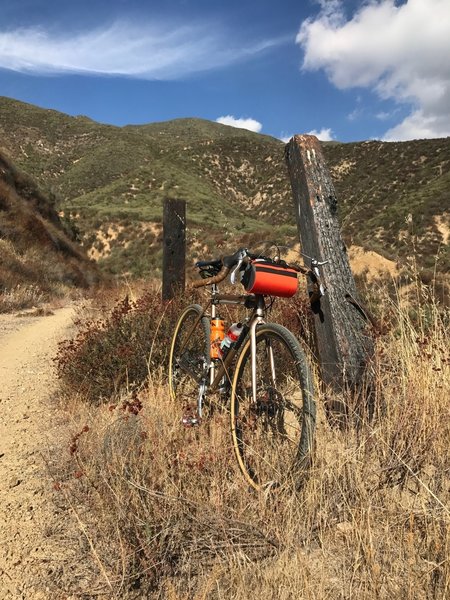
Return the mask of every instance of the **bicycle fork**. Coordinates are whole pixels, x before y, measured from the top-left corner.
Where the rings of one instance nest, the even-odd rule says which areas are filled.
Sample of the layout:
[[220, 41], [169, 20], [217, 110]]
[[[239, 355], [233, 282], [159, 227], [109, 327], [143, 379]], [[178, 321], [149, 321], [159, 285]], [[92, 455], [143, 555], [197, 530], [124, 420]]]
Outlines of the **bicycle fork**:
[[[252, 402], [255, 407], [257, 404], [257, 368], [256, 361], [257, 363], [256, 332], [257, 325], [264, 323], [264, 301], [261, 296], [258, 300], [258, 304], [255, 311], [255, 315], [251, 322], [250, 329], [250, 341], [251, 363], [252, 396]], [[271, 357], [271, 367], [273, 371], [273, 359], [272, 350], [270, 347]]]

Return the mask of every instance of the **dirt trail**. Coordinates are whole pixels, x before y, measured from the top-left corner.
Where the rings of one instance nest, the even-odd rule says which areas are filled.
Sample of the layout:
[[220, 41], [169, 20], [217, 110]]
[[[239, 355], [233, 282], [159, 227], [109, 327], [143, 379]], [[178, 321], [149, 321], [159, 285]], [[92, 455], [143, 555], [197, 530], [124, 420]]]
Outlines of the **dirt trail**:
[[52, 359], [55, 355], [58, 341], [69, 334], [75, 310], [67, 306], [48, 316], [19, 318], [12, 315], [0, 315], [0, 600], [34, 599], [79, 598], [67, 590], [67, 581], [76, 577], [80, 535], [74, 516], [62, 500], [55, 503], [55, 492], [46, 464], [51, 461], [52, 452], [59, 451], [59, 431], [62, 417], [51, 400], [56, 388]]

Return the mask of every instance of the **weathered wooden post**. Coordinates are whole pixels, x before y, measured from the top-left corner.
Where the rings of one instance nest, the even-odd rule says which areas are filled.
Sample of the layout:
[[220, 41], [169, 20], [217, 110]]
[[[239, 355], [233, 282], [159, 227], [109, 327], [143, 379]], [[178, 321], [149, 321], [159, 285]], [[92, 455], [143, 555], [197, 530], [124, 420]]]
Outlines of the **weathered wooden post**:
[[373, 341], [367, 330], [368, 324], [360, 305], [345, 246], [341, 237], [337, 214], [337, 198], [319, 141], [314, 135], [295, 135], [286, 146], [286, 160], [290, 177], [301, 248], [303, 253], [320, 261], [330, 261], [321, 268], [322, 280], [326, 288], [326, 293], [314, 309], [315, 336], [322, 380], [332, 394], [332, 398], [327, 398], [328, 408], [341, 414], [349, 414], [342, 392], [349, 390], [357, 393], [359, 398], [363, 395], [369, 409], [373, 409], [367, 366], [373, 355]]
[[163, 210], [163, 274], [162, 297], [163, 301], [172, 299], [176, 293], [184, 291], [185, 287], [185, 265], [186, 243], [186, 204], [185, 200], [175, 199], [165, 199]]

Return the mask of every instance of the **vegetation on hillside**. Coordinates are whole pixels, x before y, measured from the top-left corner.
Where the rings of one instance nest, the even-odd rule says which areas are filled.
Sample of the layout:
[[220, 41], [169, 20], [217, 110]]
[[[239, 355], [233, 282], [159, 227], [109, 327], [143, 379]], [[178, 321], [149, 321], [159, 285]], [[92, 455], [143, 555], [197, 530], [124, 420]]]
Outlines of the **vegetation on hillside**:
[[95, 264], [91, 262], [73, 239], [74, 234], [69, 223], [63, 224], [52, 202], [37, 187], [30, 177], [17, 170], [5, 156], [0, 153], [0, 251], [1, 255], [0, 274], [0, 312], [18, 308], [24, 308], [63, 294], [68, 290], [75, 287], [88, 287], [98, 280], [99, 275]]
[[438, 140], [418, 140], [410, 142], [384, 143], [374, 141], [355, 144], [325, 145], [324, 150], [341, 203], [342, 223], [345, 236], [352, 243], [366, 247], [390, 258], [399, 255], [405, 261], [413, 255], [422, 266], [433, 269], [438, 259], [437, 270], [443, 272], [450, 268], [449, 236], [450, 228], [450, 138]]
[[[236, 244], [248, 233], [271, 230], [270, 238], [286, 244], [294, 241], [295, 222], [282, 142], [271, 137], [198, 119], [179, 119], [163, 123], [117, 127], [96, 123], [84, 117], [71, 117], [6, 98], [0, 98], [0, 125], [1, 143], [25, 170], [36, 177], [43, 189], [58, 195], [60, 208], [77, 221], [85, 245], [107, 270], [115, 274], [123, 272], [133, 275], [155, 274], [160, 266], [160, 245], [138, 234], [158, 227], [161, 220], [163, 197], [181, 197], [188, 201], [188, 224], [192, 233], [189, 246], [193, 254], [217, 251], [217, 242], [231, 234]], [[336, 186], [345, 241], [382, 253], [407, 269], [413, 246], [422, 268], [445, 272], [450, 266], [448, 249], [449, 219], [450, 138], [396, 143], [366, 142], [350, 144], [325, 143], [323, 147]]]

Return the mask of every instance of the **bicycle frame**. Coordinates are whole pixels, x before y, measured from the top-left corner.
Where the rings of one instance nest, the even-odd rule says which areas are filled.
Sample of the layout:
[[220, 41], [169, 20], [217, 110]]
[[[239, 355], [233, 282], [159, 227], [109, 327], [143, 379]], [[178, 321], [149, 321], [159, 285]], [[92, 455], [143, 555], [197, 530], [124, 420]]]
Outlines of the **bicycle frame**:
[[[204, 379], [200, 381], [199, 397], [197, 403], [198, 417], [202, 418], [203, 397], [207, 389], [213, 392], [217, 390], [222, 379], [226, 376], [231, 383], [228, 368], [232, 363], [242, 344], [250, 336], [252, 382], [252, 402], [257, 405], [256, 372], [256, 327], [264, 322], [265, 301], [263, 295], [232, 295], [219, 293], [218, 286], [214, 283], [211, 287], [211, 297], [204, 309], [195, 321], [189, 333], [186, 337], [187, 342], [203, 317], [207, 316], [211, 319], [217, 318], [217, 305], [247, 305], [250, 301], [253, 311], [246, 325], [247, 330], [244, 336], [238, 340], [235, 345], [231, 347], [219, 367], [215, 360], [211, 360], [208, 375], [208, 384]], [[272, 349], [269, 348], [272, 373], [273, 378], [275, 378], [274, 362]], [[180, 353], [185, 348], [181, 346]]]

